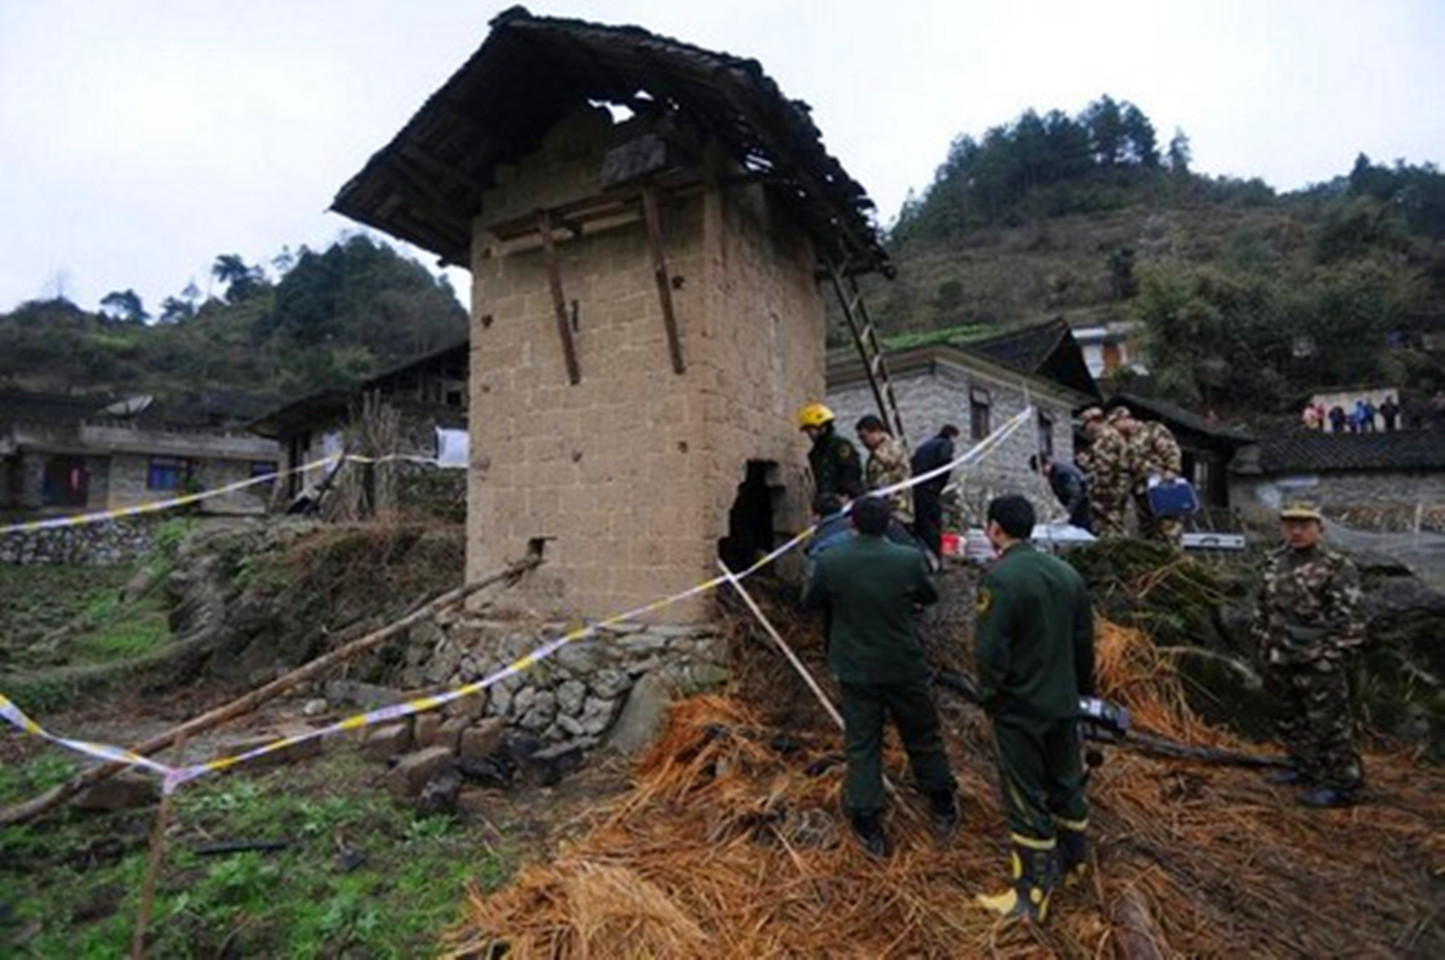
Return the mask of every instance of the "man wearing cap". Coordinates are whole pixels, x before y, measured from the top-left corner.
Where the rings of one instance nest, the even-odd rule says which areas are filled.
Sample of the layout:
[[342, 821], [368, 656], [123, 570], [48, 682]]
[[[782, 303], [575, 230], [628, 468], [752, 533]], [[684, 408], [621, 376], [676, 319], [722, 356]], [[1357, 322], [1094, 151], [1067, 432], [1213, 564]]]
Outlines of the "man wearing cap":
[[1091, 441], [1086, 461], [1089, 478], [1089, 502], [1093, 523], [1093, 532], [1100, 538], [1126, 536], [1124, 521], [1131, 480], [1130, 446], [1114, 426], [1106, 421], [1103, 411], [1097, 407], [1091, 407], [1080, 415], [1081, 422]]
[[824, 404], [815, 402], [804, 405], [798, 412], [799, 427], [812, 442], [808, 457], [814, 483], [814, 496], [834, 495], [849, 499], [859, 496], [863, 490], [861, 462], [857, 451], [851, 442], [836, 433], [833, 411]]
[[1159, 540], [1178, 546], [1182, 542], [1184, 522], [1176, 517], [1156, 517], [1149, 500], [1148, 492], [1151, 477], [1168, 482], [1178, 479], [1182, 472], [1182, 451], [1176, 439], [1167, 426], [1158, 421], [1139, 421], [1127, 407], [1121, 405], [1110, 411], [1109, 420], [1129, 444], [1130, 492], [1137, 512], [1140, 537]]
[[1262, 575], [1263, 585], [1253, 625], [1267, 692], [1278, 709], [1277, 731], [1294, 766], [1267, 776], [1272, 783], [1304, 787], [1298, 801], [1306, 806], [1324, 808], [1354, 804], [1363, 783], [1363, 767], [1355, 746], [1350, 674], [1365, 633], [1358, 609], [1361, 595], [1357, 568], [1345, 555], [1322, 546], [1323, 518], [1317, 503], [1299, 500], [1286, 503], [1280, 514], [1284, 544], [1270, 555]]

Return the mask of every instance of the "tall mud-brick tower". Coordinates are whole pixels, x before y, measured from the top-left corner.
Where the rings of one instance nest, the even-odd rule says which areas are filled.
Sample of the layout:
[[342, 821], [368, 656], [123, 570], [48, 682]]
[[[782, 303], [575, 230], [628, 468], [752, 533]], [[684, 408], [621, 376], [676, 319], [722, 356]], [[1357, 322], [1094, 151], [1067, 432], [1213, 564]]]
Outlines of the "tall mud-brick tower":
[[[530, 539], [548, 537], [547, 562], [523, 586], [529, 604], [550, 616], [602, 617], [670, 594], [715, 574], [720, 551], [744, 558], [807, 521], [806, 443], [793, 420], [798, 406], [825, 393], [825, 287], [866, 272], [892, 272], [872, 224], [870, 200], [825, 148], [804, 104], [786, 99], [755, 61], [699, 48], [639, 29], [537, 17], [517, 7], [495, 18], [484, 44], [337, 196], [335, 210], [472, 270], [468, 575], [522, 556]], [[707, 598], [660, 610], [654, 619], [687, 624], [707, 619]]]

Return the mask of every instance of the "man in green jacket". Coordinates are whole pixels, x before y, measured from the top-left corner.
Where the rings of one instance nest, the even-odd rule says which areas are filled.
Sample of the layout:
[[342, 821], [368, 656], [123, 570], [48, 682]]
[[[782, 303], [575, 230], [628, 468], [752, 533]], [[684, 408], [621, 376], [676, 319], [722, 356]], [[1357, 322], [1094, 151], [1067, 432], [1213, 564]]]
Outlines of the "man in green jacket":
[[851, 514], [857, 536], [817, 555], [803, 598], [804, 606], [830, 606], [828, 665], [840, 688], [847, 767], [843, 803], [853, 828], [865, 850], [873, 856], [886, 857], [889, 847], [880, 822], [885, 806], [881, 753], [885, 720], [890, 714], [898, 729], [919, 787], [931, 800], [936, 832], [949, 835], [959, 822], [954, 780], [944, 747], [938, 717], [929, 689], [930, 672], [913, 621], [915, 604], [932, 604], [938, 598], [921, 551], [889, 542], [885, 537], [891, 509], [886, 499], [870, 496], [854, 501]]
[[1083, 578], [1065, 562], [1034, 549], [1028, 541], [1036, 521], [1034, 509], [1023, 496], [1012, 495], [995, 498], [987, 507], [987, 536], [1001, 556], [979, 585], [976, 603], [976, 660], [982, 703], [992, 722], [1000, 785], [1012, 840], [1013, 887], [1000, 895], [976, 898], [980, 905], [1004, 915], [1045, 921], [1050, 897], [1061, 868], [1067, 880], [1081, 880], [1086, 869], [1087, 802], [1084, 795], [1078, 724], [1081, 697], [1093, 695], [1094, 629], [1090, 599]]

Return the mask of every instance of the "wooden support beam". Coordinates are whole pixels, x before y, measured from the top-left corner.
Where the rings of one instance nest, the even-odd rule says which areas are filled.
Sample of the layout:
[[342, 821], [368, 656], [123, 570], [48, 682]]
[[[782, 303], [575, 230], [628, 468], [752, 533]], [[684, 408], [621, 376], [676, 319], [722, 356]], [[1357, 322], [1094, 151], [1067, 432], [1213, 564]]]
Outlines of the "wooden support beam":
[[656, 189], [652, 183], [644, 183], [641, 189], [642, 201], [647, 235], [653, 263], [654, 275], [658, 290], [670, 357], [674, 373], [681, 374], [685, 372], [672, 294], [672, 283], [663, 249]]
[[535, 215], [536, 229], [541, 238], [546, 257], [548, 273], [558, 331], [561, 341], [570, 384], [580, 383], [580, 371], [561, 280], [560, 263], [553, 237], [551, 214], [545, 209], [538, 209]]

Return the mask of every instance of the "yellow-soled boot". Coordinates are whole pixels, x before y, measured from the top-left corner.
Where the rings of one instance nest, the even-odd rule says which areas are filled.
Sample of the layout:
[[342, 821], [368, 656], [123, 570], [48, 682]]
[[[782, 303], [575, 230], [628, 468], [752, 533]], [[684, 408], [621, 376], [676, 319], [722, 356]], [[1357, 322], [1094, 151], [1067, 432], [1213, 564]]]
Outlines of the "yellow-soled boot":
[[1015, 834], [1011, 857], [1013, 888], [996, 895], [977, 895], [974, 901], [983, 908], [1007, 918], [1022, 918], [1041, 923], [1046, 922], [1050, 898], [1055, 879], [1055, 841], [1028, 838]]

